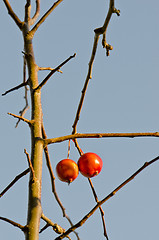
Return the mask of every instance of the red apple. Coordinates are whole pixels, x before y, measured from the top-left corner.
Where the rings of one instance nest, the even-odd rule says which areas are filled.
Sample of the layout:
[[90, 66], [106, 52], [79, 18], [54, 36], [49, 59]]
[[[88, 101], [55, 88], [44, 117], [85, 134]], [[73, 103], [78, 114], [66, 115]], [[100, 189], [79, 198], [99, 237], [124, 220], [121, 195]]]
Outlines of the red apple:
[[57, 164], [56, 169], [57, 175], [60, 180], [64, 182], [70, 183], [76, 179], [78, 175], [79, 171], [78, 166], [73, 160], [69, 159], [64, 159], [62, 160]]
[[87, 177], [88, 178], [94, 177], [95, 176], [99, 174], [102, 168], [103, 164], [102, 160], [97, 154], [90, 152], [83, 154], [79, 159], [77, 165], [78, 163], [79, 170], [83, 176]]

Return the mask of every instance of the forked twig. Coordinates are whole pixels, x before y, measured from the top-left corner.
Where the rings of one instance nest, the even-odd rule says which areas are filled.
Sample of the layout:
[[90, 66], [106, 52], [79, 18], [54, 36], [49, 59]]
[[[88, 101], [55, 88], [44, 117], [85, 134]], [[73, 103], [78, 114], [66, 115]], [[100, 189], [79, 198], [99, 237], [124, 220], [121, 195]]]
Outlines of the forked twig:
[[46, 19], [51, 13], [63, 0], [59, 0], [55, 2], [50, 8], [41, 18], [32, 29], [29, 33], [30, 36], [33, 37], [35, 33], [38, 29], [40, 26]]
[[27, 168], [26, 170], [16, 176], [12, 182], [0, 193], [0, 198], [15, 184], [18, 180], [30, 172], [30, 168]]
[[145, 162], [143, 166], [140, 168], [133, 174], [121, 184], [108, 195], [103, 199], [97, 203], [95, 207], [88, 213], [76, 224], [72, 227], [68, 229], [65, 233], [56, 238], [55, 240], [59, 240], [63, 239], [66, 235], [70, 234], [70, 233], [84, 224], [94, 213], [101, 205], [107, 201], [112, 197], [122, 188], [128, 183], [132, 180], [141, 172], [147, 167], [149, 166], [158, 160], [159, 160], [159, 156], [155, 158], [148, 162]]

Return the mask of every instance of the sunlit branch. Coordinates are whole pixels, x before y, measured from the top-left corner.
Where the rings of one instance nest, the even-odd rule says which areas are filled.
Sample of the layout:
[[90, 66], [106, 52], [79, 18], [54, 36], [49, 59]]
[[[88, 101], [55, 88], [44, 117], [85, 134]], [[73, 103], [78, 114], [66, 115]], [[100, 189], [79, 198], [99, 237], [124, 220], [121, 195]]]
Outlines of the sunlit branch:
[[38, 90], [42, 88], [53, 74], [56, 72], [64, 65], [69, 61], [77, 55], [75, 54], [73, 55], [68, 58], [58, 66], [49, 73], [46, 77], [39, 85], [36, 89], [33, 90]]
[[40, 13], [40, 0], [36, 0], [36, 8], [35, 13], [30, 22], [31, 25], [33, 25], [37, 19]]
[[46, 19], [51, 13], [63, 0], [59, 0], [55, 2], [50, 8], [41, 18], [37, 23], [32, 29], [29, 33], [30, 37], [32, 38], [37, 30], [40, 26]]
[[91, 217], [94, 213], [101, 205], [107, 201], [112, 197], [122, 188], [128, 183], [132, 180], [141, 172], [146, 168], [158, 160], [159, 160], [159, 156], [155, 158], [148, 162], [145, 162], [143, 166], [140, 168], [133, 174], [121, 184], [108, 195], [103, 199], [97, 203], [97, 204], [89, 213], [84, 216], [82, 220], [81, 220], [76, 224], [72, 227], [68, 229], [65, 233], [56, 238], [55, 240], [60, 240], [64, 238], [65, 236], [69, 234], [76, 229], [80, 227], [87, 221], [89, 217]]
[[55, 138], [48, 139], [44, 140], [44, 146], [48, 145], [49, 144], [61, 142], [71, 139], [82, 138], [127, 138], [144, 137], [159, 137], [159, 132], [146, 132], [144, 133], [78, 133], [70, 135], [63, 136]]
[[[38, 67], [39, 72], [40, 71], [45, 70], [51, 70], [51, 71], [56, 69], [49, 67]], [[57, 70], [58, 72], [63, 73], [61, 70]]]
[[0, 198], [15, 184], [18, 180], [30, 172], [30, 168], [27, 168], [27, 169], [15, 177], [13, 181], [0, 193]]
[[20, 21], [20, 20], [13, 10], [8, 0], [3, 0], [4, 4], [5, 4], [8, 11], [8, 13], [12, 18], [15, 22], [17, 26], [18, 26], [21, 31], [23, 27], [23, 25], [24, 23]]
[[56, 233], [61, 234], [65, 232], [65, 229], [64, 229], [56, 223], [54, 223], [42, 213], [41, 217], [50, 227], [51, 225], [53, 229]]
[[31, 126], [33, 122], [33, 121], [27, 119], [17, 115], [10, 113], [7, 114], [10, 115], [14, 117], [15, 118], [17, 118], [27, 123]]
[[27, 230], [27, 226], [24, 226], [9, 219], [4, 217], [0, 217], [0, 220], [2, 220], [14, 226], [15, 227], [19, 228], [20, 229], [24, 232], [28, 231]]

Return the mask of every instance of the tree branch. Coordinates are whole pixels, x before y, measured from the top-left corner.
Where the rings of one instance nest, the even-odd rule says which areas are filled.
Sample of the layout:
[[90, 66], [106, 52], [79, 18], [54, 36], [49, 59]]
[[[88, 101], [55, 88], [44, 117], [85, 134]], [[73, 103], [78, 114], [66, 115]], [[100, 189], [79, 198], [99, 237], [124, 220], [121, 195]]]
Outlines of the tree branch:
[[61, 142], [71, 139], [82, 138], [120, 138], [118, 137], [127, 138], [144, 137], [159, 137], [159, 132], [146, 132], [144, 133], [78, 133], [70, 135], [63, 136], [55, 138], [47, 139], [44, 140], [44, 146], [48, 145], [49, 144]]
[[51, 13], [63, 0], [59, 0], [55, 2], [50, 8], [41, 18], [37, 23], [28, 34], [29, 34], [31, 38], [33, 37], [35, 33], [38, 29], [40, 26], [46, 19]]
[[94, 32], [101, 35], [102, 34], [103, 34], [103, 38], [102, 42], [103, 48], [106, 48], [106, 55], [109, 56], [109, 51], [113, 49], [113, 47], [109, 44], [107, 43], [106, 38], [106, 34], [107, 28], [113, 13], [116, 13], [118, 17], [119, 15], [120, 17], [120, 10], [117, 10], [114, 5], [114, 0], [110, 0], [109, 5], [109, 9], [107, 14], [106, 17], [105, 21], [102, 27], [95, 29]]
[[41, 217], [48, 225], [53, 227], [53, 229], [56, 233], [61, 234], [65, 232], [65, 229], [64, 229], [56, 223], [54, 223], [42, 213]]
[[[28, 99], [27, 94], [28, 91], [27, 84], [25, 86], [25, 93], [24, 97], [25, 101], [25, 105], [23, 109], [20, 111], [19, 112], [20, 116], [23, 117], [28, 109], [29, 109]], [[25, 55], [24, 55], [23, 59], [24, 57], [23, 66], [23, 82], [24, 84], [28, 82], [28, 79], [26, 82], [26, 59]], [[20, 121], [20, 119], [18, 119], [18, 120], [15, 127], [17, 127]]]
[[35, 13], [30, 22], [31, 25], [33, 25], [37, 19], [40, 13], [40, 0], [36, 0], [36, 8]]
[[20, 20], [15, 13], [12, 8], [8, 0], [3, 0], [4, 4], [5, 4], [8, 11], [8, 13], [15, 22], [17, 26], [18, 26], [20, 30], [22, 30], [24, 23], [20, 21]]
[[4, 93], [1, 95], [3, 96], [9, 93], [10, 92], [15, 91], [13, 90], [18, 90], [18, 89], [27, 85], [28, 85], [28, 81], [27, 81], [25, 82], [24, 82], [15, 87], [12, 88], [8, 90]]
[[36, 89], [33, 90], [38, 90], [42, 88], [53, 74], [56, 72], [64, 65], [70, 60], [76, 56], [76, 54], [73, 55], [68, 58], [58, 66], [49, 73], [46, 77], [39, 85]]
[[87, 214], [86, 214], [82, 220], [81, 220], [76, 224], [72, 227], [68, 229], [65, 233], [56, 238], [55, 240], [60, 240], [64, 238], [65, 236], [69, 234], [76, 229], [81, 226], [87, 221], [89, 217], [91, 217], [94, 213], [101, 205], [107, 201], [117, 193], [115, 192], [117, 192], [122, 188], [128, 183], [132, 180], [142, 171], [147, 167], [152, 164], [158, 160], [159, 160], [159, 156], [155, 158], [148, 162], [144, 162], [146, 163], [133, 174], [121, 184], [108, 195], [103, 199], [97, 203], [95, 207]]
[[29, 126], [31, 126], [33, 122], [33, 121], [27, 119], [17, 115], [10, 113], [7, 114], [10, 115], [23, 121], [29, 124]]
[[[39, 72], [40, 71], [45, 70], [51, 70], [51, 71], [56, 69], [49, 67], [38, 67]], [[61, 70], [57, 70], [58, 72], [63, 73]]]
[[27, 168], [27, 169], [15, 177], [13, 181], [0, 193], [0, 198], [15, 184], [18, 180], [30, 172], [30, 168]]
[[0, 217], [0, 220], [2, 220], [9, 223], [15, 227], [19, 228], [20, 229], [24, 232], [28, 231], [27, 230], [27, 226], [24, 226], [9, 219], [4, 217]]
[[24, 151], [25, 155], [26, 154], [29, 167], [31, 171], [32, 175], [32, 181], [35, 181], [35, 174], [32, 163], [31, 164], [31, 160], [28, 153], [27, 152], [25, 148]]
[[[105, 236], [107, 240], [109, 240], [106, 229], [105, 221], [104, 216], [104, 212], [101, 206], [99, 208], [101, 214], [103, 225], [104, 232], [104, 236]], [[91, 187], [95, 200], [98, 204], [99, 201], [97, 195], [92, 182], [90, 178], [88, 178], [89, 183]]]
[[77, 124], [79, 120], [81, 111], [83, 104], [85, 96], [89, 81], [92, 77], [92, 70], [94, 61], [97, 48], [98, 41], [99, 39], [99, 35], [97, 34], [95, 34], [93, 48], [91, 56], [89, 63], [89, 66], [87, 75], [84, 86], [82, 92], [80, 100], [77, 111], [74, 122], [72, 127], [73, 129], [72, 134], [76, 133], [77, 131]]

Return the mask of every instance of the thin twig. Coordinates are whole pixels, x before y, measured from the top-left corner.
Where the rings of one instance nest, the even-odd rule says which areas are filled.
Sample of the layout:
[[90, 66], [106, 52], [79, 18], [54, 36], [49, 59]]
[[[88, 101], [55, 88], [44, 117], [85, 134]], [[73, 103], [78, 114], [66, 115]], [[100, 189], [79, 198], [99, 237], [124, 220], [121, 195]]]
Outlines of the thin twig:
[[15, 87], [12, 88], [8, 90], [4, 93], [1, 95], [3, 96], [9, 93], [10, 92], [17, 90], [20, 88], [25, 86], [28, 85], [28, 81], [27, 81], [25, 82], [24, 82]]
[[85, 96], [89, 81], [92, 77], [92, 70], [94, 61], [97, 48], [98, 41], [99, 39], [99, 35], [97, 34], [95, 34], [93, 48], [91, 56], [89, 63], [88, 73], [86, 78], [84, 86], [82, 92], [80, 100], [77, 111], [74, 122], [72, 127], [73, 129], [72, 134], [73, 134], [77, 132], [77, 124], [79, 120], [81, 111], [83, 104]]
[[8, 13], [15, 22], [17, 26], [18, 26], [20, 30], [22, 30], [24, 23], [20, 21], [20, 20], [13, 10], [8, 0], [3, 0], [4, 4], [5, 4], [8, 11]]
[[7, 114], [10, 115], [23, 121], [27, 123], [31, 126], [31, 124], [34, 122], [31, 120], [29, 120], [20, 116], [10, 113]]
[[28, 231], [27, 230], [27, 226], [24, 226], [9, 219], [4, 217], [0, 217], [0, 220], [2, 220], [9, 223], [15, 227], [19, 228], [20, 229], [24, 232]]
[[[45, 70], [52, 70], [50, 71], [54, 70], [54, 68], [48, 67], [38, 67], [39, 72], [40, 71]], [[61, 70], [57, 70], [58, 72], [63, 73]]]
[[31, 20], [30, 19], [30, 24], [33, 25], [37, 19], [40, 13], [40, 0], [36, 0], [36, 8], [35, 13]]
[[61, 234], [65, 232], [65, 229], [64, 229], [56, 223], [54, 223], [42, 213], [41, 217], [48, 225], [53, 227], [53, 229], [56, 233]]
[[69, 234], [76, 229], [84, 224], [94, 213], [101, 205], [107, 201], [112, 197], [122, 188], [128, 183], [132, 180], [141, 172], [146, 168], [158, 160], [159, 160], [159, 156], [155, 158], [148, 162], [145, 162], [143, 166], [140, 168], [133, 174], [121, 184], [108, 195], [103, 199], [97, 203], [95, 207], [88, 213], [84, 216], [82, 220], [81, 220], [76, 224], [72, 227], [68, 229], [65, 233], [56, 238], [55, 240], [60, 240], [64, 238], [65, 236]]
[[0, 193], [0, 198], [15, 184], [18, 180], [30, 172], [30, 168], [27, 168], [26, 170], [16, 176], [12, 182]]
[[[25, 104], [24, 108], [20, 111], [19, 112], [20, 116], [23, 117], [28, 109], [29, 109], [28, 98], [27, 94], [28, 90], [27, 83], [25, 86], [25, 93], [24, 97], [25, 101]], [[24, 57], [23, 68], [23, 82], [25, 85], [25, 83], [30, 81], [26, 80], [26, 56], [24, 55], [23, 59]], [[15, 127], [17, 127], [20, 121], [20, 119], [18, 119], [18, 120]]]
[[159, 137], [159, 132], [144, 132], [140, 133], [136, 132], [137, 133], [79, 133], [63, 136], [49, 139], [45, 139], [44, 142], [44, 146], [54, 143], [57, 143], [65, 141], [70, 139], [83, 138], [127, 138], [144, 137]]
[[103, 38], [102, 42], [103, 48], [106, 48], [106, 55], [109, 56], [109, 51], [113, 49], [113, 47], [109, 44], [107, 43], [106, 38], [106, 34], [107, 28], [108, 26], [113, 13], [116, 13], [118, 17], [119, 15], [120, 17], [120, 10], [117, 10], [115, 7], [114, 0], [110, 0], [109, 5], [108, 13], [107, 13], [105, 21], [102, 27], [95, 29], [94, 32], [101, 35], [102, 34], [103, 34]]
[[[101, 206], [99, 208], [101, 214], [103, 225], [104, 232], [104, 236], [105, 236], [107, 240], [109, 240], [106, 229], [106, 226], [104, 216], [104, 212]], [[95, 200], [98, 204], [99, 201], [97, 195], [92, 182], [90, 178], [88, 178], [89, 183], [91, 187]]]
[[38, 29], [40, 26], [46, 19], [51, 13], [63, 0], [59, 0], [55, 2], [50, 8], [41, 18], [37, 23], [28, 34], [29, 34], [31, 38], [33, 37], [35, 33]]
[[34, 182], [35, 178], [35, 174], [31, 160], [28, 153], [27, 152], [25, 148], [24, 150], [25, 155], [26, 154], [29, 167], [31, 171], [32, 175], [32, 179]]
[[38, 90], [42, 88], [53, 74], [56, 72], [64, 65], [70, 60], [76, 56], [76, 54], [73, 55], [68, 58], [58, 66], [49, 73], [46, 77], [39, 85], [36, 89], [33, 90]]

